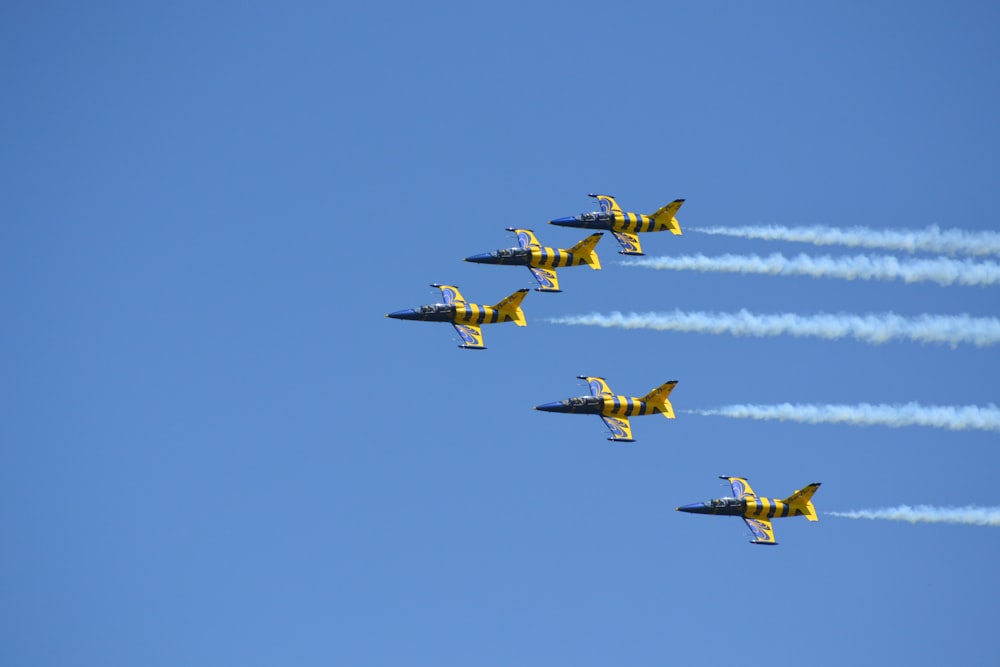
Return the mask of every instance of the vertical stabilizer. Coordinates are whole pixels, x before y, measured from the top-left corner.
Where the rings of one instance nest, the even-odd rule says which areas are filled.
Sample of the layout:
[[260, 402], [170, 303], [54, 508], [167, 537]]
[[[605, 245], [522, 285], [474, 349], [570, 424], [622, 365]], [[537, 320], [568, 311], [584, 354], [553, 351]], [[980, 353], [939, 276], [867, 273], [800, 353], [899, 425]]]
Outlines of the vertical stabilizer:
[[579, 259], [581, 263], [588, 265], [593, 269], [597, 270], [601, 270], [601, 264], [595, 249], [597, 243], [603, 235], [602, 233], [595, 233], [574, 245], [569, 251], [574, 257]]
[[507, 297], [494, 306], [504, 316], [505, 320], [513, 321], [518, 326], [527, 326], [526, 318], [520, 304], [529, 291], [528, 289], [521, 289]]
[[675, 413], [671, 403], [668, 398], [675, 387], [678, 381], [674, 380], [663, 384], [650, 392], [645, 396], [640, 399], [647, 404], [658, 409], [667, 419], [675, 419]]
[[675, 216], [677, 212], [685, 200], [683, 199], [678, 199], [665, 206], [660, 208], [649, 217], [658, 223], [665, 225], [666, 229], [675, 235], [681, 235], [682, 233], [679, 223]]
[[797, 490], [783, 501], [802, 513], [810, 521], [818, 521], [818, 517], [811, 498], [820, 486], [820, 483], [812, 483], [800, 490]]

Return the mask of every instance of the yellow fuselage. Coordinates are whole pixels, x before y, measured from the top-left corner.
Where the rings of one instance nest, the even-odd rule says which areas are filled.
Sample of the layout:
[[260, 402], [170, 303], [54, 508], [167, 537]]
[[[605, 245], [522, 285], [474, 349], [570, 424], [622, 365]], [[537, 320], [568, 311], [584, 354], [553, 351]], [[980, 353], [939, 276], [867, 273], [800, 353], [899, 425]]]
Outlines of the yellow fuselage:
[[655, 232], [667, 230], [670, 226], [667, 221], [657, 221], [646, 215], [629, 212], [622, 213], [612, 213], [610, 230], [614, 231], [638, 233], [636, 232]]
[[746, 508], [743, 515], [747, 517], [761, 519], [769, 519], [779, 517], [800, 516], [805, 514], [802, 507], [798, 505], [794, 505], [775, 498], [746, 498]]
[[514, 321], [514, 318], [498, 309], [494, 307], [490, 306], [475, 304], [455, 305], [455, 313], [452, 321], [461, 324], [477, 324], [496, 323]]
[[621, 395], [617, 395], [613, 397], [603, 397], [603, 403], [600, 414], [605, 416], [622, 417], [647, 415], [648, 414], [658, 414], [662, 412], [658, 406], [649, 403], [638, 398]]
[[577, 266], [585, 263], [586, 259], [566, 250], [548, 247], [543, 248], [533, 247], [531, 250], [528, 266], [536, 268], [541, 268], [552, 269], [564, 267]]

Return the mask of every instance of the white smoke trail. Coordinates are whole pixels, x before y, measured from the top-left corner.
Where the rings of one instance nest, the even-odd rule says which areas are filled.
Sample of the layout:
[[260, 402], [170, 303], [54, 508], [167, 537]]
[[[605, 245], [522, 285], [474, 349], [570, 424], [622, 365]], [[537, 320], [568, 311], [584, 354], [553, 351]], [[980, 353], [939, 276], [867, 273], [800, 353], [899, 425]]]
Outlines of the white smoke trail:
[[985, 507], [969, 506], [960, 508], [935, 507], [927, 505], [920, 505], [912, 507], [905, 505], [892, 508], [884, 508], [872, 510], [861, 510], [846, 512], [824, 512], [829, 515], [847, 518], [857, 519], [906, 521], [912, 523], [924, 522], [929, 523], [944, 523], [989, 526], [1000, 526], [1000, 507]]
[[914, 230], [898, 229], [883, 230], [860, 227], [839, 229], [820, 225], [797, 227], [774, 225], [757, 225], [741, 227], [723, 227], [685, 228], [689, 230], [709, 234], [745, 238], [811, 243], [815, 245], [837, 245], [914, 252], [921, 251], [948, 254], [964, 254], [976, 256], [1000, 255], [1000, 233], [989, 231], [969, 231], [957, 229], [940, 230], [936, 225]]
[[744, 310], [734, 313], [723, 313], [700, 311], [686, 312], [677, 310], [667, 313], [627, 313], [613, 312], [607, 315], [596, 313], [587, 315], [550, 318], [549, 323], [634, 329], [755, 336], [759, 337], [785, 335], [831, 339], [852, 338], [877, 345], [897, 338], [929, 343], [945, 343], [953, 346], [963, 343], [984, 347], [1000, 343], [1000, 319], [972, 317], [966, 314], [950, 316], [926, 314], [909, 318], [890, 313], [862, 315], [844, 314], [822, 314], [806, 316], [791, 313], [757, 314]]
[[827, 256], [813, 257], [803, 254], [788, 258], [778, 252], [768, 256], [728, 254], [716, 257], [709, 257], [702, 254], [690, 256], [643, 258], [622, 261], [622, 265], [664, 270], [691, 270], [705, 272], [722, 272], [748, 274], [787, 275], [804, 275], [818, 278], [823, 277], [851, 280], [902, 280], [907, 283], [924, 282], [935, 282], [942, 285], [991, 285], [1000, 282], [1000, 265], [992, 261], [979, 263], [967, 260], [958, 260], [942, 257], [927, 259], [902, 260], [891, 256], [869, 256], [835, 257]]
[[869, 426], [878, 425], [896, 428], [910, 426], [924, 426], [959, 431], [967, 430], [1000, 431], [1000, 408], [992, 404], [985, 406], [943, 406], [923, 405], [912, 402], [904, 404], [870, 404], [864, 403], [855, 405], [833, 404], [793, 404], [789, 403], [770, 405], [739, 404], [704, 410], [689, 410], [685, 412], [707, 416], [719, 416], [742, 419], [790, 421], [813, 424], [843, 424], [857, 426]]

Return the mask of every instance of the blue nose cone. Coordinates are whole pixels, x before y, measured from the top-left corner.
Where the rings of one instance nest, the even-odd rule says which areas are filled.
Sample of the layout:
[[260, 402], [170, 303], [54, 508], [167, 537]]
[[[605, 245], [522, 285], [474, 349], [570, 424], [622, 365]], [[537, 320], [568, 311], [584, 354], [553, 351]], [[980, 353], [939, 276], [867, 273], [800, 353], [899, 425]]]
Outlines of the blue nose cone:
[[552, 224], [560, 226], [576, 226], [579, 221], [576, 216], [568, 216], [559, 218], [549, 221], [551, 225]]
[[494, 264], [499, 263], [497, 256], [491, 253], [482, 253], [467, 257], [466, 257], [464, 261], [477, 263]]
[[558, 401], [535, 406], [535, 410], [551, 412], [557, 412], [566, 413], [571, 412], [571, 408], [562, 402]]
[[405, 309], [386, 314], [386, 317], [397, 319], [410, 320], [419, 320], [424, 318], [413, 309]]
[[704, 503], [694, 503], [674, 508], [678, 511], [692, 513], [708, 513], [708, 509], [706, 507]]

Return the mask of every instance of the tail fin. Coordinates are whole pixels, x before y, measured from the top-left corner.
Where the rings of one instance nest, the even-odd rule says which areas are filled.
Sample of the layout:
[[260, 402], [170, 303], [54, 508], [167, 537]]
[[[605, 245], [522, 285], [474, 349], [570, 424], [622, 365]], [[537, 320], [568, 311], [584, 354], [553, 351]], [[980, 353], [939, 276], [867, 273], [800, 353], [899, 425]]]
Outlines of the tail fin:
[[820, 488], [820, 483], [813, 483], [800, 490], [797, 490], [783, 501], [799, 511], [810, 521], [818, 521], [818, 517], [810, 497]]
[[594, 247], [603, 235], [602, 233], [595, 233], [571, 247], [569, 251], [575, 257], [580, 259], [583, 264], [589, 265], [592, 269], [599, 270], [601, 269], [600, 261]]
[[652, 213], [649, 217], [655, 221], [663, 223], [670, 232], [675, 235], [681, 235], [682, 233], [679, 223], [675, 216], [677, 212], [685, 200], [683, 199], [678, 199]]
[[504, 316], [512, 321], [518, 326], [527, 326], [526, 318], [520, 306], [521, 302], [530, 290], [525, 288], [517, 291], [504, 299], [494, 306]]
[[674, 380], [666, 383], [652, 390], [645, 396], [640, 399], [650, 405], [657, 408], [667, 419], [675, 419], [675, 412], [668, 398], [678, 381]]

